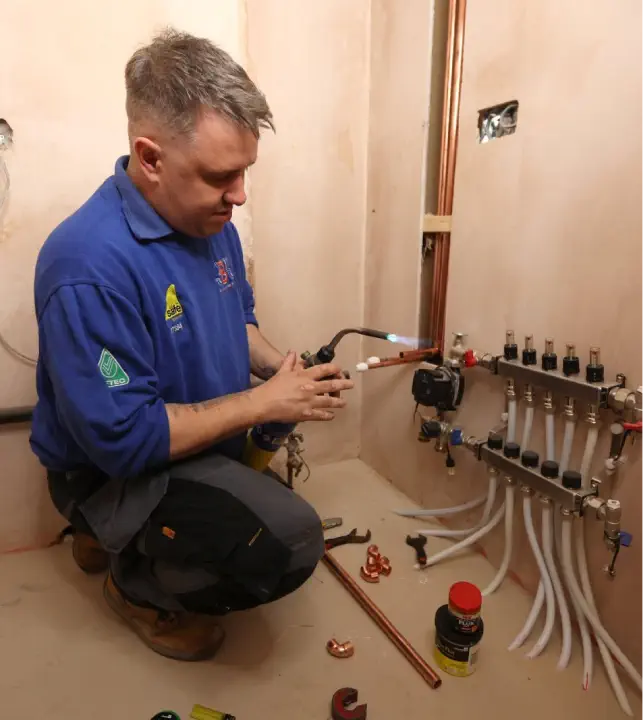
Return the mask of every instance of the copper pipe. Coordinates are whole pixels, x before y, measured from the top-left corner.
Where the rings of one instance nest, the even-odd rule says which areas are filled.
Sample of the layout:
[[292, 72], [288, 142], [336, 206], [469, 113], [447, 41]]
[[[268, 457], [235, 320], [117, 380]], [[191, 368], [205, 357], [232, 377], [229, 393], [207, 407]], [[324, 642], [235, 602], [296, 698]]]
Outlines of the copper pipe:
[[409, 642], [395, 627], [382, 612], [364, 592], [355, 581], [330, 553], [326, 552], [323, 559], [326, 565], [348, 591], [398, 649], [431, 688], [436, 689], [441, 685], [442, 681], [438, 675], [418, 653]]
[[[438, 195], [438, 214], [448, 215], [452, 213], [453, 203], [453, 194], [459, 123], [458, 121], [461, 91], [466, 0], [450, 0], [449, 7], [447, 49], [439, 182]], [[444, 350], [444, 341], [450, 238], [450, 234], [442, 233], [435, 236], [434, 246], [430, 320], [430, 334], [440, 349]]]
[[368, 365], [368, 370], [376, 369], [386, 367], [391, 367], [406, 364], [414, 363], [423, 361], [425, 357], [419, 356], [415, 357], [403, 358], [393, 358], [381, 360], [380, 362], [371, 364]]

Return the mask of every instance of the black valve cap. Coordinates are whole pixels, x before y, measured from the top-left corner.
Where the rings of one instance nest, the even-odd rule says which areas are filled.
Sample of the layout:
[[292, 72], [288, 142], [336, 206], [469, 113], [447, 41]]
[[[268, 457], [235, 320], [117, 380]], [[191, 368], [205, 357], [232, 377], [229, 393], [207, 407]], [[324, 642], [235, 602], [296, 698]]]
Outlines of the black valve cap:
[[596, 365], [587, 365], [586, 370], [586, 381], [589, 383], [600, 383], [604, 382], [604, 367], [601, 363]]
[[522, 363], [525, 365], [537, 365], [537, 353], [535, 349], [530, 349], [524, 348], [522, 354]]
[[430, 420], [423, 423], [421, 427], [421, 434], [424, 438], [429, 439], [438, 438], [441, 434], [442, 429], [440, 422], [436, 420]]
[[539, 455], [535, 451], [527, 450], [522, 453], [521, 460], [522, 466], [533, 468], [537, 468], [539, 464]]
[[512, 344], [504, 344], [504, 357], [506, 361], [516, 360], [518, 357], [518, 347], [516, 343]]
[[579, 358], [575, 356], [567, 356], [563, 358], [563, 372], [566, 377], [580, 374], [580, 365]]
[[549, 371], [556, 370], [558, 365], [557, 361], [557, 357], [556, 353], [544, 353], [541, 358], [542, 370]]
[[562, 476], [562, 484], [565, 488], [569, 489], [576, 490], [580, 489], [582, 485], [582, 477], [580, 473], [576, 471], [570, 470], [566, 470]]
[[503, 439], [501, 435], [494, 433], [489, 433], [487, 444], [490, 449], [497, 450], [501, 450], [503, 446]]
[[513, 442], [506, 442], [504, 448], [504, 456], [511, 459], [516, 459], [520, 457], [520, 444]]
[[549, 479], [557, 479], [559, 472], [559, 466], [557, 462], [549, 460], [547, 460], [542, 463], [541, 468], [541, 474], [545, 477]]

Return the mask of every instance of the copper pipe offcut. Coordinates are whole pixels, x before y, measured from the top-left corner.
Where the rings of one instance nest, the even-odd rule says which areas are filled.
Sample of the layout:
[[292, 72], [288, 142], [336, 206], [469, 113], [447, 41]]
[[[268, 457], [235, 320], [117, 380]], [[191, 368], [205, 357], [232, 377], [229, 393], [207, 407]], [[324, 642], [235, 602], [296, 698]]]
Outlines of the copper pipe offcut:
[[408, 641], [364, 592], [350, 575], [329, 552], [325, 552], [323, 560], [325, 564], [363, 609], [386, 635], [430, 687], [434, 689], [438, 688], [442, 683], [441, 679], [437, 674], [419, 654]]
[[394, 366], [419, 362], [432, 359], [430, 358], [438, 353], [438, 348], [429, 348], [425, 349], [403, 352], [398, 357], [383, 358], [378, 363], [368, 364], [368, 370], [386, 367], [390, 367]]

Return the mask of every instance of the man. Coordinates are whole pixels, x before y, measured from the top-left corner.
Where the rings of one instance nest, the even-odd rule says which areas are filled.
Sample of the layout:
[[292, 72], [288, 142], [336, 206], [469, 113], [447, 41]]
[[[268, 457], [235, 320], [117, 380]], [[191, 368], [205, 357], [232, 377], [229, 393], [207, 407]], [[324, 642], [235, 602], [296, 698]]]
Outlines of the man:
[[[110, 569], [103, 592], [107, 602], [154, 651], [173, 658], [193, 661], [213, 656], [224, 637], [213, 616], [266, 603], [293, 591], [309, 578], [324, 551], [320, 520], [312, 508], [277, 481], [239, 464], [248, 428], [270, 422], [328, 421], [346, 402], [336, 394], [353, 386], [332, 364], [304, 370], [291, 351], [285, 358], [262, 336], [255, 319], [253, 293], [246, 279], [239, 237], [230, 220], [233, 207], [245, 203], [244, 176], [256, 159], [260, 129], [274, 126], [267, 102], [239, 65], [209, 41], [168, 30], [134, 54], [125, 67], [130, 156], [119, 159], [114, 173], [80, 209], [55, 229], [42, 248], [36, 267], [35, 296], [40, 345], [37, 381], [39, 399], [34, 416], [31, 446], [48, 471], [50, 493], [57, 508], [73, 524], [73, 557], [86, 572]], [[251, 373], [266, 382], [251, 389]]]

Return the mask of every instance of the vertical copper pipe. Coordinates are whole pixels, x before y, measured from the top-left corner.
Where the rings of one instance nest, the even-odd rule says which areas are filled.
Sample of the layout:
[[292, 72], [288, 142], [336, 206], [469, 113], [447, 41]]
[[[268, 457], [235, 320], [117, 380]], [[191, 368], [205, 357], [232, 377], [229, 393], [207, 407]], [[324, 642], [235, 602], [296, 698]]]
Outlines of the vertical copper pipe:
[[417, 652], [409, 642], [395, 627], [366, 594], [350, 575], [329, 552], [326, 552], [323, 559], [327, 566], [360, 605], [393, 643], [431, 688], [436, 689], [441, 685], [441, 679], [437, 674]]
[[[441, 144], [440, 173], [440, 184], [438, 190], [438, 214], [452, 214], [456, 155], [459, 124], [458, 121], [461, 91], [466, 0], [450, 0], [447, 55], [443, 116], [443, 128]], [[434, 248], [430, 328], [430, 334], [437, 346], [444, 351], [444, 342], [450, 235], [445, 233], [436, 235]]]

